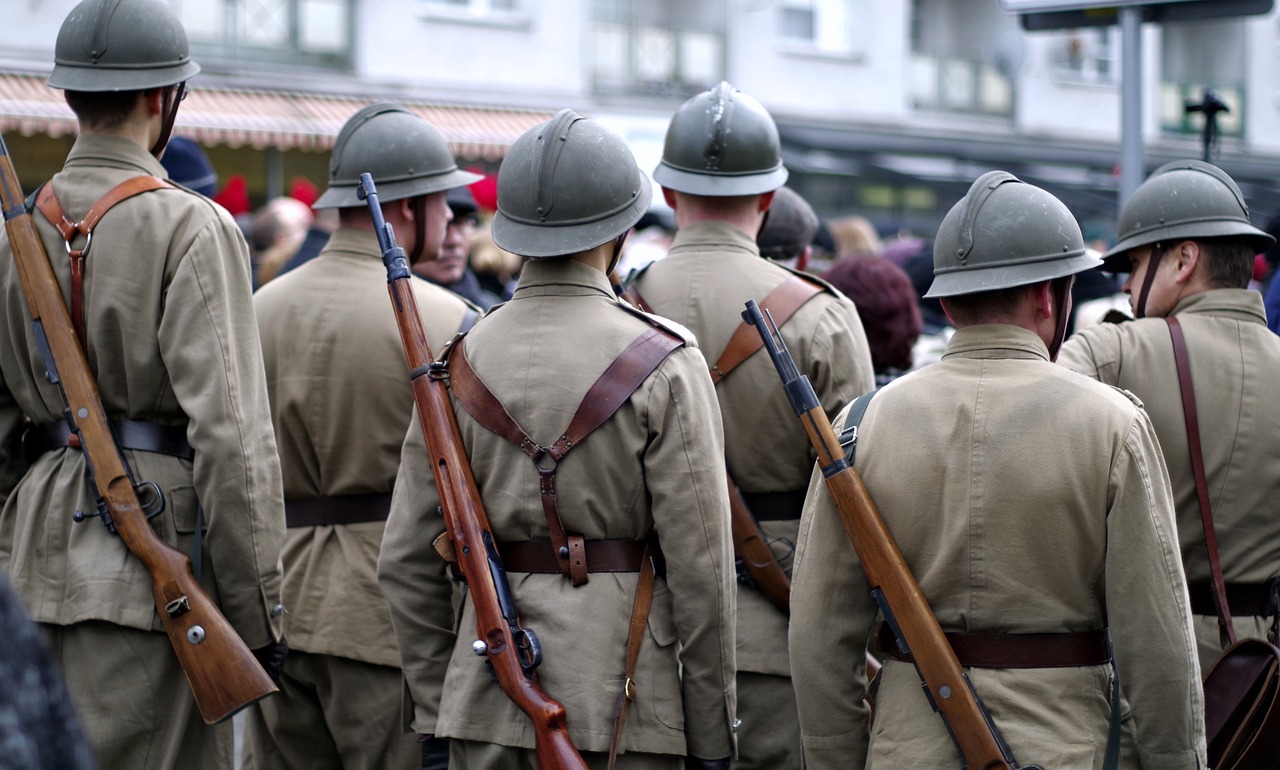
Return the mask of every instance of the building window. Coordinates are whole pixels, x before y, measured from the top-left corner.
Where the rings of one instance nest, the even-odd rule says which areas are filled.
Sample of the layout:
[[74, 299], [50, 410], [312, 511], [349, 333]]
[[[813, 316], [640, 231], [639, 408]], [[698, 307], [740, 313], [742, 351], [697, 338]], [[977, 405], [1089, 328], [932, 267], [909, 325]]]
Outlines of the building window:
[[1202, 103], [1205, 89], [1211, 89], [1231, 111], [1217, 113], [1217, 127], [1219, 136], [1242, 137], [1246, 99], [1247, 39], [1245, 21], [1238, 19], [1221, 21], [1169, 24], [1162, 27], [1161, 54], [1160, 118], [1162, 131], [1171, 134], [1200, 135], [1205, 121], [1203, 113], [1186, 111], [1187, 103]]
[[352, 64], [352, 31], [354, 24], [354, 0], [171, 0], [186, 29], [194, 57], [200, 60], [245, 60], [349, 68]]
[[844, 57], [858, 51], [854, 34], [854, 0], [781, 0], [778, 5], [779, 21], [779, 35], [785, 45], [794, 46], [797, 50]]
[[725, 21], [727, 16], [724, 0], [708, 0], [696, 3], [686, 3], [679, 0], [594, 0], [591, 21], [591, 72], [594, 90], [598, 94], [673, 96], [691, 96], [724, 78]]
[[1017, 22], [1001, 13], [996, 5], [980, 0], [913, 0], [911, 22], [911, 98], [913, 107], [921, 110], [955, 112], [989, 116], [1011, 117], [1013, 113], [1014, 85], [1010, 73], [1003, 71], [989, 53], [996, 48], [998, 38]]
[[1117, 27], [1104, 27], [1067, 31], [1056, 36], [1055, 44], [1051, 51], [1051, 65], [1055, 76], [1059, 81], [1079, 83], [1112, 85], [1118, 82], [1119, 71], [1118, 52], [1119, 48]]

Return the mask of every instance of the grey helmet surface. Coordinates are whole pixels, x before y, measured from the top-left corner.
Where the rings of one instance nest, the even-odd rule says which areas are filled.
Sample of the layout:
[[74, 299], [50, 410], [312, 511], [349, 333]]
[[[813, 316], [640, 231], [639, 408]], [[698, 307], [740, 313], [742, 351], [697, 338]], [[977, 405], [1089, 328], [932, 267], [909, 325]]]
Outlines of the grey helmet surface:
[[328, 187], [313, 205], [314, 209], [360, 207], [367, 204], [356, 195], [360, 174], [369, 172], [376, 182], [380, 200], [384, 203], [443, 191], [470, 184], [482, 179], [481, 175], [459, 170], [451, 150], [440, 131], [404, 106], [392, 103], [379, 103], [364, 107], [347, 120], [336, 138], [330, 159]]
[[1129, 272], [1132, 266], [1129, 253], [1132, 249], [1151, 244], [1192, 239], [1227, 238], [1248, 244], [1259, 254], [1275, 243], [1275, 238], [1250, 224], [1248, 209], [1241, 191], [1232, 178], [1218, 167], [1200, 160], [1181, 160], [1162, 165], [1137, 189], [1122, 210], [1118, 226], [1118, 242], [1103, 257], [1107, 269], [1116, 272]]
[[934, 244], [934, 280], [925, 298], [942, 298], [1015, 287], [1072, 275], [1101, 264], [1101, 260], [1087, 254], [1078, 223], [1065, 205], [1051, 194], [1002, 171], [991, 171], [982, 175], [973, 183], [965, 196], [950, 209], [940, 226]]
[[187, 37], [180, 20], [168, 4], [157, 0], [84, 0], [71, 11], [62, 23], [55, 45], [55, 64], [47, 83], [52, 88], [86, 92], [128, 91], [165, 87], [185, 81], [200, 71], [199, 65], [190, 58]]
[[653, 175], [656, 182], [668, 189], [689, 194], [716, 197], [755, 195], [776, 190], [785, 184], [789, 173], [782, 163], [779, 134], [772, 117], [758, 101], [724, 81], [689, 99], [673, 114], [665, 138], [663, 156]]
[[576, 254], [610, 242], [628, 231], [648, 209], [652, 187], [623, 140], [599, 124], [569, 109], [561, 110], [552, 120], [534, 127], [517, 139], [503, 160], [498, 175], [497, 211], [492, 222], [491, 236], [500, 248], [525, 257], [544, 258]]

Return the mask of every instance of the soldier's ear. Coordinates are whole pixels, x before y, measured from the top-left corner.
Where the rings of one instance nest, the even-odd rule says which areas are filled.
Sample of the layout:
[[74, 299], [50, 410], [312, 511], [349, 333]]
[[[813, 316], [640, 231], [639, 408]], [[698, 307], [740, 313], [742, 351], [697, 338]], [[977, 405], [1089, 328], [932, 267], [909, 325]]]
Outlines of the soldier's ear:
[[760, 194], [759, 205], [759, 212], [766, 212], [770, 207], [774, 199], [775, 191], [770, 191], [761, 195]]
[[1197, 241], [1186, 240], [1177, 244], [1172, 255], [1176, 259], [1175, 263], [1176, 267], [1175, 280], [1179, 284], [1187, 283], [1191, 279], [1205, 254]]
[[677, 198], [674, 191], [664, 187], [662, 189], [664, 199], [670, 208], [674, 211], [677, 209]]

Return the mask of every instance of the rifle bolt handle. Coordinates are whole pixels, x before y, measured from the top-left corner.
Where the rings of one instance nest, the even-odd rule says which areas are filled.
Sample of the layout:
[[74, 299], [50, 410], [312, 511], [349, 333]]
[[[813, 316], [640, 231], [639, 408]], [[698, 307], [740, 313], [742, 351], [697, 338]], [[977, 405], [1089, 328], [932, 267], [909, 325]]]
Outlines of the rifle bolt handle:
[[487, 654], [488, 650], [488, 646], [483, 640], [476, 640], [472, 645], [473, 653], [479, 656], [483, 656]]
[[206, 633], [202, 626], [198, 625], [194, 625], [190, 628], [189, 628], [186, 635], [189, 642], [194, 645], [198, 645], [205, 639]]

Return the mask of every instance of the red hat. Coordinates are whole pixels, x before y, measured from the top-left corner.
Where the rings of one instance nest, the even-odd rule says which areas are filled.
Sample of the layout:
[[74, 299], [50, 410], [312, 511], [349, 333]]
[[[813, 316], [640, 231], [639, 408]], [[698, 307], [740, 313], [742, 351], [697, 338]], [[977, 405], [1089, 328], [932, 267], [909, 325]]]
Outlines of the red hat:
[[319, 188], [308, 179], [299, 175], [292, 180], [289, 192], [289, 196], [311, 207], [318, 198], [320, 194]]
[[246, 179], [242, 174], [236, 174], [229, 177], [223, 189], [214, 196], [213, 200], [223, 206], [234, 216], [251, 213], [251, 208]]
[[477, 205], [481, 210], [491, 213], [497, 210], [497, 180], [496, 175], [486, 174], [481, 168], [471, 167], [466, 170], [479, 174], [483, 174], [484, 178], [468, 186]]

